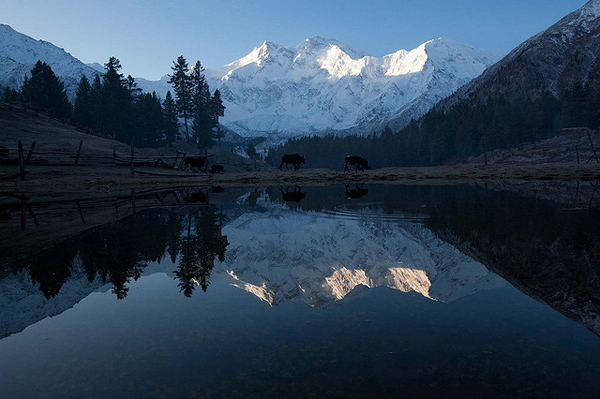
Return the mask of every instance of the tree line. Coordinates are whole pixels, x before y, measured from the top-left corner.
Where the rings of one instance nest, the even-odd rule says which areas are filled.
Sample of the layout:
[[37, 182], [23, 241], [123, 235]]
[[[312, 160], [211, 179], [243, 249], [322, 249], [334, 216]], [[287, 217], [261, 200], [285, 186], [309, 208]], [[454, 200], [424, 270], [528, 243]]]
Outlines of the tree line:
[[394, 133], [388, 126], [380, 133], [367, 136], [343, 136], [332, 135], [295, 138], [282, 145], [270, 149], [266, 160], [274, 165], [278, 165], [282, 155], [288, 153], [299, 153], [307, 156], [307, 162], [313, 167], [337, 168], [342, 166], [345, 155], [361, 155], [368, 159], [371, 167], [414, 166], [431, 166], [465, 161], [468, 157], [490, 150], [514, 147], [524, 142], [533, 142], [555, 136], [562, 127], [586, 127], [597, 130], [600, 125], [600, 89], [578, 83], [556, 96], [547, 93], [534, 100], [509, 101], [506, 97], [498, 97], [476, 104], [465, 101], [448, 110], [434, 108], [418, 121], [413, 120], [406, 127]]
[[198, 145], [200, 149], [213, 147], [215, 138], [220, 137], [219, 118], [223, 116], [225, 108], [218, 90], [211, 94], [199, 61], [190, 69], [184, 57], [180, 56], [174, 64], [169, 81], [172, 84], [175, 96], [168, 91], [163, 101], [154, 93], [143, 93], [131, 75], [126, 77], [119, 71], [123, 68], [116, 57], [110, 57], [103, 74], [96, 74], [92, 82], [84, 75], [79, 81], [73, 104], [69, 100], [63, 83], [54, 73], [49, 65], [39, 60], [24, 80], [19, 90], [9, 88], [4, 91], [3, 101], [11, 103], [20, 103], [47, 110], [51, 116], [68, 120], [80, 127], [93, 130], [125, 143], [141, 147], [155, 148], [169, 144], [180, 137], [180, 118], [183, 119], [185, 139]]

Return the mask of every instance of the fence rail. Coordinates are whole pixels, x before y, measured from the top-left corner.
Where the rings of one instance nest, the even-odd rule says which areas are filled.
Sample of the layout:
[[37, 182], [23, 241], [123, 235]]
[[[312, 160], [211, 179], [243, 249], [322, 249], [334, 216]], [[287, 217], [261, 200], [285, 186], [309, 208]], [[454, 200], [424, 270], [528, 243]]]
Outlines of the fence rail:
[[[135, 171], [136, 167], [176, 170], [182, 170], [187, 153], [177, 151], [175, 155], [161, 155], [135, 154], [136, 149], [131, 145], [126, 151], [118, 151], [116, 146], [111, 153], [87, 153], [84, 139], [70, 149], [59, 149], [55, 150], [41, 149], [34, 140], [26, 150], [21, 139], [15, 147], [0, 147], [0, 165], [19, 165], [19, 172], [0, 174], [0, 181], [13, 179], [20, 177], [24, 179], [26, 174], [25, 167], [31, 165], [87, 167], [113, 166], [120, 167], [129, 167], [132, 175], [182, 176], [178, 174], [156, 173], [145, 171]], [[206, 173], [210, 173], [209, 161], [214, 155], [209, 155], [204, 151], [207, 161], [204, 166]]]

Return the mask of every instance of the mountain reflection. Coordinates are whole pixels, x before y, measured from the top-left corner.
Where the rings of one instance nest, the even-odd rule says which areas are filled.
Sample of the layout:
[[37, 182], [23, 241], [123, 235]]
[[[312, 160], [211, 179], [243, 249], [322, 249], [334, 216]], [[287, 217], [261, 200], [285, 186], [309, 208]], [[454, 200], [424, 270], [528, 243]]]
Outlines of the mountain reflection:
[[[5, 260], [0, 271], [0, 284], [9, 284], [7, 270], [15, 276], [26, 275], [47, 299], [56, 297], [66, 283], [84, 276], [90, 286], [78, 283], [77, 290], [82, 297], [108, 283], [118, 300], [127, 297], [130, 283], [143, 275], [159, 270], [173, 275], [182, 294], [190, 298], [197, 287], [207, 291], [215, 267], [231, 284], [252, 294], [273, 306], [295, 298], [315, 307], [326, 307], [371, 288], [386, 287], [405, 292], [413, 292], [435, 301], [448, 303], [476, 292], [503, 286], [506, 280], [527, 294], [549, 305], [600, 335], [600, 242], [598, 196], [573, 184], [533, 195], [522, 195], [511, 187], [488, 189], [476, 186], [435, 187], [429, 186], [372, 186], [354, 185], [309, 188], [310, 195], [298, 187], [291, 188], [275, 187], [247, 192], [209, 188], [139, 194], [110, 203], [105, 209], [95, 204], [95, 213], [85, 213], [86, 206], [77, 204], [75, 223], [90, 225], [114, 207], [118, 219], [43, 245], [43, 249], [24, 256], [5, 248]], [[33, 235], [50, 217], [52, 206], [37, 207], [28, 205], [30, 212], [23, 214], [24, 204], [0, 210], [8, 221], [16, 219], [13, 215], [37, 215], [35, 227], [30, 222], [16, 239], [22, 248], [35, 248], [27, 242], [46, 238]], [[150, 264], [160, 264], [166, 257], [168, 266], [147, 271]], [[220, 205], [210, 202], [229, 195]], [[13, 224], [18, 231], [26, 223]]]

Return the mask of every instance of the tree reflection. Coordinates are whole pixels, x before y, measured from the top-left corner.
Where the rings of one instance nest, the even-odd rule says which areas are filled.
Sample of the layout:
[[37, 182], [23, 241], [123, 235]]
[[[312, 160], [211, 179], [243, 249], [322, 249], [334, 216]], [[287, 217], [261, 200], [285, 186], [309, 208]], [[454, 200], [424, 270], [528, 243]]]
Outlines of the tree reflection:
[[15, 274], [25, 269], [30, 276], [33, 284], [39, 284], [39, 289], [48, 300], [57, 295], [65, 282], [69, 279], [74, 260], [77, 254], [77, 250], [72, 241], [66, 241], [56, 245], [50, 249], [44, 251], [36, 256], [24, 261], [17, 261], [11, 264], [11, 268]]
[[174, 272], [179, 281], [178, 285], [186, 297], [191, 297], [196, 286], [200, 286], [205, 293], [209, 284], [210, 275], [214, 267], [214, 261], [216, 257], [222, 262], [228, 245], [227, 236], [222, 236], [222, 213], [218, 213], [214, 207], [208, 206], [188, 215], [186, 234], [180, 238], [180, 261], [177, 268]]
[[185, 215], [175, 212], [158, 209], [139, 213], [85, 232], [76, 237], [58, 243], [31, 256], [22, 257], [7, 264], [14, 274], [26, 271], [47, 299], [55, 297], [60, 291], [66, 281], [72, 276], [74, 268], [79, 264], [90, 282], [98, 279], [103, 283], [110, 283], [117, 298], [122, 299], [128, 295], [130, 282], [140, 278], [146, 266], [151, 262], [161, 262], [166, 256], [175, 264], [179, 261], [175, 274], [182, 292], [187, 296], [191, 296], [196, 286], [200, 286], [206, 292], [216, 256], [222, 261], [228, 244], [227, 237], [221, 234], [223, 216], [215, 207], [203, 205], [199, 209], [185, 210], [190, 213]]

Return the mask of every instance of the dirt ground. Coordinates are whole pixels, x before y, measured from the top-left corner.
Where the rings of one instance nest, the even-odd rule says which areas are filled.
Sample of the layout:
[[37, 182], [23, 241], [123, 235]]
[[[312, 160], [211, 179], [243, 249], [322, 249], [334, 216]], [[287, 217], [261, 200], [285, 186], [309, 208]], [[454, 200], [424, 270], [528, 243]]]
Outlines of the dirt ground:
[[[568, 164], [480, 165], [466, 165], [414, 168], [387, 168], [355, 173], [345, 173], [328, 169], [304, 169], [297, 172], [273, 170], [247, 172], [209, 174], [202, 172], [186, 172], [177, 170], [136, 167], [133, 178], [128, 167], [107, 166], [101, 167], [79, 166], [51, 166], [31, 165], [26, 167], [27, 174], [24, 179], [17, 178], [7, 181], [0, 181], [0, 192], [106, 192], [132, 189], [211, 185], [231, 186], [260, 185], [316, 185], [348, 182], [412, 184], [454, 184], [468, 182], [514, 180], [596, 181], [600, 180], [600, 164], [592, 163], [586, 165]], [[15, 173], [17, 166], [1, 166], [0, 173]], [[149, 175], [145, 173], [162, 174], [161, 176]]]

